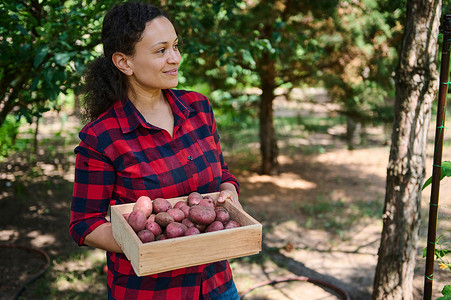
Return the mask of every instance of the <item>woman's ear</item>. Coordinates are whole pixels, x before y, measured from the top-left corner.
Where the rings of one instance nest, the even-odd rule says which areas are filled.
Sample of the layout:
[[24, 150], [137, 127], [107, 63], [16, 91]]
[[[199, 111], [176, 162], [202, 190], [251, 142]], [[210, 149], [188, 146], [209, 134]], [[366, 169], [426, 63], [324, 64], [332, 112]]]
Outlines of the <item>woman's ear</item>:
[[112, 56], [112, 60], [114, 64], [118, 69], [119, 70], [126, 75], [131, 75], [133, 74], [133, 70], [131, 69], [129, 64], [128, 61], [128, 57], [124, 54], [120, 52], [115, 52]]

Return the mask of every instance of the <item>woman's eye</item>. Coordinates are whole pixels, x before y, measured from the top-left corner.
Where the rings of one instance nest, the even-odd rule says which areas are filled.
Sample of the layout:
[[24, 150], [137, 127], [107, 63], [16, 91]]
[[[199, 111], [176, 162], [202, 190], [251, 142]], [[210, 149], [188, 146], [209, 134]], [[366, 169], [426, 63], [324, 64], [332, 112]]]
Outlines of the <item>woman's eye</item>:
[[174, 49], [179, 49], [179, 45], [177, 44], [175, 44], [174, 47]]
[[158, 49], [157, 53], [164, 53], [165, 52], [165, 48], [163, 48], [159, 50]]

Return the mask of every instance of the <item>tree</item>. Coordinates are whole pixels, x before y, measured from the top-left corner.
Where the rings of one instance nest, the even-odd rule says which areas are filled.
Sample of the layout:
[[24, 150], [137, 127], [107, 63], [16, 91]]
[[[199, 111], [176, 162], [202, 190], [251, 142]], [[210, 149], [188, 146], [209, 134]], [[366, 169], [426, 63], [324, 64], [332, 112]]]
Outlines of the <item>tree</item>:
[[[265, 174], [273, 174], [278, 172], [278, 154], [277, 137], [273, 117], [274, 89], [284, 85], [296, 86], [301, 82], [313, 81], [317, 67], [316, 63], [325, 53], [315, 46], [318, 37], [317, 24], [323, 22], [335, 11], [337, 0], [319, 1], [312, 3], [301, 1], [279, 0], [274, 2], [268, 1], [214, 1], [206, 2], [189, 1], [182, 10], [180, 1], [165, 1], [169, 11], [175, 11], [183, 42], [182, 51], [186, 51], [190, 66], [184, 70], [188, 71], [191, 83], [201, 77], [203, 82], [208, 82], [214, 90], [235, 91], [249, 87], [258, 87], [261, 92], [258, 104], [258, 112], [261, 160], [261, 172]], [[240, 103], [240, 105], [249, 105], [249, 103]], [[234, 109], [239, 111], [240, 107]]]
[[432, 103], [437, 91], [437, 82], [438, 76], [436, 68], [437, 41], [441, 7], [441, 0], [408, 0], [403, 40], [396, 76], [395, 116], [392, 137], [392, 142], [387, 172], [385, 205], [383, 215], [383, 226], [372, 299], [412, 299], [412, 288], [420, 218], [421, 189], [425, 174], [425, 153], [428, 129]]
[[247, 67], [252, 70], [258, 75], [260, 88], [262, 92], [259, 104], [259, 113], [261, 165], [261, 173], [266, 174], [274, 174], [278, 172], [278, 163], [277, 158], [278, 154], [277, 137], [274, 126], [273, 113], [273, 101], [275, 97], [275, 89], [286, 84], [293, 86], [314, 81], [317, 77], [318, 67], [317, 62], [323, 59], [325, 52], [318, 46], [318, 39], [322, 38], [325, 32], [318, 33], [317, 30], [323, 23], [327, 23], [331, 16], [335, 14], [338, 1], [332, 0], [315, 2], [280, 0], [272, 3], [267, 1], [259, 1], [245, 9], [245, 14], [238, 23], [240, 35], [244, 38], [244, 44], [248, 41], [248, 49], [255, 64]]
[[0, 127], [3, 123], [7, 115], [11, 113], [19, 116], [25, 116], [31, 124], [34, 115], [39, 117], [43, 112], [52, 108], [57, 108], [56, 99], [60, 93], [64, 93], [69, 89], [75, 89], [80, 86], [80, 78], [86, 64], [94, 55], [93, 48], [99, 44], [101, 20], [102, 13], [110, 1], [87, 1], [34, 0], [30, 1], [0, 1], [0, 10], [2, 17], [0, 21], [0, 50], [2, 54], [0, 61]]
[[[377, 122], [383, 118], [388, 121], [386, 99], [393, 89], [392, 70], [391, 66], [396, 59], [395, 45], [397, 45], [400, 25], [397, 19], [400, 13], [381, 9], [378, 1], [370, 0], [353, 2], [336, 0], [311, 2], [299, 1], [223, 1], [213, 1], [202, 4], [192, 1], [184, 7], [183, 12], [176, 14], [183, 39], [183, 52], [187, 53], [189, 64], [188, 68], [182, 66], [189, 76], [189, 82], [200, 80], [208, 83], [213, 91], [224, 90], [227, 95], [232, 90], [235, 95], [221, 98], [219, 106], [226, 107], [225, 100], [239, 99], [239, 90], [243, 91], [248, 87], [258, 87], [261, 92], [257, 103], [259, 126], [261, 161], [261, 172], [267, 174], [278, 173], [278, 157], [277, 137], [273, 117], [274, 90], [279, 87], [287, 88], [322, 81], [336, 101], [342, 105], [342, 111], [352, 123]], [[237, 115], [255, 103], [248, 98], [241, 102], [235, 100], [231, 114]], [[169, 11], [181, 11], [181, 1], [167, 1]], [[219, 102], [213, 97], [212, 102]]]
[[361, 126], [362, 135], [366, 124], [391, 123], [393, 118], [392, 111], [392, 96], [394, 87], [392, 66], [397, 62], [397, 48], [400, 43], [402, 26], [399, 21], [403, 11], [399, 6], [401, 1], [390, 1], [390, 7], [383, 1], [363, 0], [361, 1], [340, 1], [334, 21], [324, 24], [324, 31], [329, 32], [328, 38], [321, 39], [324, 50], [328, 54], [320, 64], [322, 72], [321, 78], [333, 101], [341, 106], [340, 113], [347, 118], [347, 132], [346, 137], [349, 149], [354, 149], [354, 137], [359, 133], [356, 126]]

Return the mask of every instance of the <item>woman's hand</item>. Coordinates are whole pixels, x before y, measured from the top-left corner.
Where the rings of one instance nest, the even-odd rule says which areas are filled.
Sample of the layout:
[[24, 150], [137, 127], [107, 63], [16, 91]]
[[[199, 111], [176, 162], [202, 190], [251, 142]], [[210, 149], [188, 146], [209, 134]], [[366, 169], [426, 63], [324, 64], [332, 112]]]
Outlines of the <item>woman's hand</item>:
[[123, 253], [121, 248], [114, 238], [112, 232], [112, 226], [110, 222], [100, 225], [87, 235], [84, 241], [84, 244], [91, 247], [97, 248], [111, 252], [119, 253]]
[[230, 183], [225, 182], [220, 185], [220, 193], [218, 199], [218, 203], [223, 203], [227, 199], [231, 200], [234, 203], [239, 207], [242, 208], [242, 207], [238, 199], [238, 194], [236, 189], [234, 185]]

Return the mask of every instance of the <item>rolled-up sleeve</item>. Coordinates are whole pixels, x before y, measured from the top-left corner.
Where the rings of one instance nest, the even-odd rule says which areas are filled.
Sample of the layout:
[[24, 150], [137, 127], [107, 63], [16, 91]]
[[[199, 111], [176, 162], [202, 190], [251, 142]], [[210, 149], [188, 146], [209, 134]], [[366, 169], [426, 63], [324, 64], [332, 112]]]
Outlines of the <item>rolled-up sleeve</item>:
[[85, 237], [100, 225], [107, 222], [106, 218], [115, 180], [115, 174], [114, 169], [110, 161], [103, 155], [82, 141], [79, 146], [75, 149], [76, 157], [74, 187], [71, 208], [71, 215], [69, 233], [76, 243], [83, 245]]

